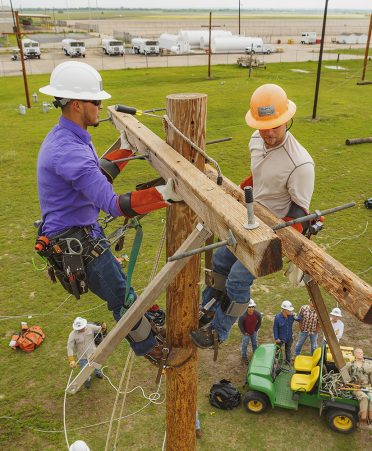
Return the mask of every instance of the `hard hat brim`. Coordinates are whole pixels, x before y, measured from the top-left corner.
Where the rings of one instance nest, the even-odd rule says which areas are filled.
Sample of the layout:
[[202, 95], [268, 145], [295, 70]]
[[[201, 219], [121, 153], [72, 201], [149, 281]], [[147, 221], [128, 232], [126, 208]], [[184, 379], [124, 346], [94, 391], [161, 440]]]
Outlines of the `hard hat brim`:
[[79, 92], [75, 92], [67, 90], [59, 90], [54, 88], [50, 85], [46, 85], [46, 86], [39, 88], [39, 92], [48, 95], [55, 97], [71, 99], [84, 100], [105, 100], [111, 98], [110, 94], [103, 90], [95, 94], [94, 93], [81, 91]]
[[278, 117], [271, 120], [267, 115], [265, 119], [258, 120], [253, 117], [250, 110], [246, 113], [245, 119], [246, 123], [251, 127], [255, 129], [261, 130], [265, 130], [274, 128], [284, 124], [290, 120], [294, 115], [296, 111], [296, 104], [290, 100], [288, 100], [288, 107], [287, 111]]

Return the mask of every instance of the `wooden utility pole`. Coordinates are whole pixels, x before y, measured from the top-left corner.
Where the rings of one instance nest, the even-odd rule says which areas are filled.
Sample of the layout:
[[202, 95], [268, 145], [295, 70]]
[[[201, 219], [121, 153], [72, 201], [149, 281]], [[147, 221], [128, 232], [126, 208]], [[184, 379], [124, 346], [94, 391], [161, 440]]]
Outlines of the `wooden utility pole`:
[[239, 1], [239, 5], [238, 20], [238, 34], [240, 37], [241, 31], [241, 7], [240, 0]]
[[[166, 392], [166, 404], [167, 408], [166, 421], [167, 425], [166, 446], [167, 451], [189, 451], [195, 449], [196, 445], [195, 425], [196, 417], [197, 383], [197, 353], [189, 338], [189, 332], [196, 329], [198, 325], [200, 267], [200, 255], [195, 255], [188, 263], [169, 286], [167, 290], [167, 345], [182, 348], [194, 348], [193, 356], [183, 367], [167, 369]], [[203, 94], [177, 94], [167, 96], [166, 102], [167, 114], [172, 123], [186, 136], [201, 148], [205, 147], [207, 106], [207, 96]], [[185, 203], [177, 203], [167, 209], [167, 226], [166, 241], [167, 257], [171, 256], [195, 227], [197, 217], [194, 211]], [[190, 161], [199, 169], [203, 171], [205, 162], [203, 157], [170, 128], [168, 128], [166, 141], [185, 158]]]
[[322, 35], [321, 39], [319, 55], [317, 73], [316, 85], [315, 92], [313, 110], [312, 119], [316, 119], [317, 105], [318, 97], [320, 81], [322, 58], [324, 45], [325, 35], [326, 24], [327, 16], [328, 0], [325, 0], [325, 4], [323, 20], [322, 31]]
[[31, 109], [31, 105], [28, 86], [26, 70], [25, 66], [23, 49], [22, 45], [20, 29], [19, 18], [18, 11], [15, 11], [15, 18], [16, 26], [15, 24], [16, 30], [15, 30], [17, 41], [17, 42], [20, 52], [20, 56], [21, 60], [22, 70], [26, 99], [27, 107]]
[[[208, 52], [208, 79], [211, 79], [211, 52], [212, 54], [211, 42], [212, 22], [212, 12], [210, 12], [209, 15], [209, 25], [207, 26], [202, 25], [201, 27], [203, 28], [208, 27], [209, 31], [209, 35]], [[215, 26], [213, 26], [213, 28], [217, 28], [221, 26], [217, 25]]]
[[363, 67], [362, 80], [363, 81], [365, 80], [365, 76], [368, 58], [370, 42], [371, 38], [372, 28], [372, 14], [371, 14], [367, 41], [366, 45], [364, 61]]

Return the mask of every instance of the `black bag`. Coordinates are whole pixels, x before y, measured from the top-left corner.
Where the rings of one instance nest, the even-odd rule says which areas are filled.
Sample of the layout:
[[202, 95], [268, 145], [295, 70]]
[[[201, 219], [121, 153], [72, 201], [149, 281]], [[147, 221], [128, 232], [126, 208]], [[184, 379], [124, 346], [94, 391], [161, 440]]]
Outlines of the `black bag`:
[[[94, 342], [97, 347], [107, 335], [108, 332], [106, 328], [103, 332], [102, 329], [99, 332], [95, 333], [94, 338]], [[91, 324], [98, 325], [96, 326], [100, 326], [103, 324], [99, 322], [93, 322], [89, 324]]]
[[210, 390], [209, 399], [211, 405], [224, 410], [229, 410], [234, 408], [238, 406], [241, 402], [241, 394], [230, 381], [223, 379], [218, 383], [213, 384]]

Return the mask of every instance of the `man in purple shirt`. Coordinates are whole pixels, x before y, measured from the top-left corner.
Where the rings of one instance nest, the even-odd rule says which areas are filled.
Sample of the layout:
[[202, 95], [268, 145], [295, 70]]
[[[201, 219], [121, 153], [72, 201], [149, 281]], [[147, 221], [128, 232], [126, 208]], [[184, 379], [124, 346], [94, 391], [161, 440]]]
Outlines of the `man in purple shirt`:
[[[134, 154], [129, 149], [118, 149], [99, 160], [87, 129], [90, 125], [97, 127], [102, 100], [112, 97], [103, 90], [101, 77], [97, 71], [87, 64], [78, 62], [66, 62], [57, 66], [52, 72], [49, 85], [40, 88], [40, 92], [55, 97], [54, 105], [61, 108], [62, 114], [58, 124], [49, 132], [41, 146], [37, 164], [38, 187], [42, 219], [38, 242], [50, 265], [50, 272], [59, 279], [66, 290], [78, 297], [89, 289], [106, 302], [117, 322], [137, 297], [132, 287], [128, 291], [126, 277], [108, 246], [102, 229], [97, 221], [100, 210], [115, 217], [119, 216], [134, 217], [169, 205], [169, 201], [181, 201], [180, 197], [175, 193], [171, 179], [165, 185], [119, 195], [114, 192], [112, 182], [126, 164], [113, 161]], [[155, 363], [164, 361], [163, 343], [152, 329], [145, 315], [134, 327], [127, 338], [136, 354], [145, 356]], [[174, 349], [168, 354], [167, 365], [178, 364], [180, 353]]]

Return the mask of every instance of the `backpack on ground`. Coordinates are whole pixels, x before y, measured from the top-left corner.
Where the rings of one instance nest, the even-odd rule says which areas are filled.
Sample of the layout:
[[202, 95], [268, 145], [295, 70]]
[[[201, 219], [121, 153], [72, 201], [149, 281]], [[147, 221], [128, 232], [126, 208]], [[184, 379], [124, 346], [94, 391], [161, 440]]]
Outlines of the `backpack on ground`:
[[25, 352], [31, 352], [41, 345], [45, 338], [45, 335], [41, 328], [37, 325], [25, 328], [22, 324], [22, 331], [19, 333], [13, 335], [9, 344], [13, 349], [19, 348]]
[[228, 410], [232, 409], [240, 404], [241, 400], [241, 394], [231, 382], [222, 378], [219, 383], [213, 384], [210, 390], [209, 399], [210, 403], [214, 406], [221, 409]]

